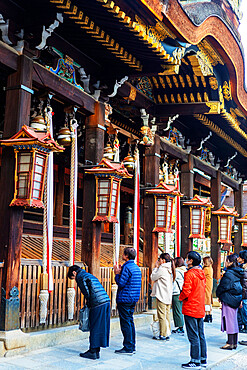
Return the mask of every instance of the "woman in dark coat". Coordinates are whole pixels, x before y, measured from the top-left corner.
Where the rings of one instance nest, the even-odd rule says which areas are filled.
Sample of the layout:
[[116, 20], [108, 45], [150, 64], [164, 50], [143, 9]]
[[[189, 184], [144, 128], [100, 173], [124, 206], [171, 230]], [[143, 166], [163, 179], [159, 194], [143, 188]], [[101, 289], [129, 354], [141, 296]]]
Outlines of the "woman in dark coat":
[[69, 268], [68, 277], [71, 279], [75, 279], [80, 289], [86, 300], [86, 304], [90, 309], [89, 317], [90, 327], [90, 347], [88, 351], [84, 353], [80, 353], [81, 357], [95, 360], [100, 358], [100, 347], [109, 347], [110, 321], [110, 299], [103, 287], [97, 278], [91, 274], [82, 269], [78, 265], [74, 265]]
[[241, 280], [243, 277], [244, 272], [238, 265], [237, 259], [239, 255], [234, 254], [227, 256], [226, 263], [225, 262], [226, 271], [223, 276], [218, 287], [217, 286], [216, 294], [222, 304], [222, 314], [221, 329], [223, 332], [226, 331], [228, 338], [227, 342], [221, 349], [231, 350], [237, 348], [238, 334], [239, 331], [237, 317], [237, 311], [242, 299], [242, 289]]

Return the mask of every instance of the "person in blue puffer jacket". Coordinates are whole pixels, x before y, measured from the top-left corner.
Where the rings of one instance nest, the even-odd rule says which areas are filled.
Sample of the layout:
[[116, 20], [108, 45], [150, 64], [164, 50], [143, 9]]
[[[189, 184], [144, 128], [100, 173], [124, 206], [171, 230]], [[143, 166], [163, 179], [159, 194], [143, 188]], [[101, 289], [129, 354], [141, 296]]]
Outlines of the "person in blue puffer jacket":
[[133, 355], [135, 352], [135, 328], [134, 324], [133, 315], [136, 303], [139, 299], [141, 288], [141, 282], [142, 278], [141, 271], [134, 261], [136, 257], [136, 252], [134, 248], [127, 247], [124, 250], [122, 258], [125, 262], [121, 269], [114, 265], [115, 279], [117, 286], [118, 284], [117, 298], [116, 298], [120, 321], [120, 325], [122, 333], [124, 338], [123, 343], [123, 348], [114, 352], [118, 354], [122, 354]]

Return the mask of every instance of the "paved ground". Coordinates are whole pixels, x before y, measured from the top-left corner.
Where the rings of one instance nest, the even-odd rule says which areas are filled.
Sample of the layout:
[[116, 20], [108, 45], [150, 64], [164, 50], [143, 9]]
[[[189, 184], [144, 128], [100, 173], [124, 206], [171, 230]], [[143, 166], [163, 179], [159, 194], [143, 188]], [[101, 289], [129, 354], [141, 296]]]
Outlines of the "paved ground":
[[[101, 350], [101, 360], [86, 360], [79, 357], [79, 353], [88, 350], [88, 341], [85, 340], [35, 351], [22, 356], [0, 359], [0, 368], [9, 369], [71, 369], [75, 370], [80, 369], [115, 369], [119, 370], [124, 369], [135, 370], [142, 369], [149, 370], [157, 368], [157, 370], [166, 369], [173, 370], [181, 368], [181, 363], [188, 362], [189, 358], [189, 344], [186, 336], [181, 336], [173, 334], [169, 342], [165, 342], [152, 340], [152, 333], [148, 326], [137, 331], [137, 352], [134, 356], [115, 355], [114, 350], [122, 347], [122, 338], [121, 333], [115, 335], [111, 337], [110, 348]], [[247, 346], [238, 346], [238, 350], [228, 351], [221, 350], [219, 347], [225, 344], [226, 339], [226, 335], [220, 332], [220, 309], [215, 309], [213, 315], [213, 324], [205, 323], [205, 329], [208, 347], [208, 368], [213, 368], [218, 370], [235, 369], [247, 370]], [[247, 340], [247, 334], [240, 334], [239, 340]]]

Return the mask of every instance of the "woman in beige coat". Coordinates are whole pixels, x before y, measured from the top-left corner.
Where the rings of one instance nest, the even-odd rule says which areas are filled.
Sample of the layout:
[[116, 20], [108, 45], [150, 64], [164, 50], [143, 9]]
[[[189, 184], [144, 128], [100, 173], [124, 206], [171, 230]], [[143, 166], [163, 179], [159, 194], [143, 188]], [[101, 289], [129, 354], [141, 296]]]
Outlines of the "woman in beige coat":
[[206, 280], [205, 299], [205, 310], [206, 316], [205, 314], [204, 322], [212, 322], [212, 299], [213, 279], [213, 269], [212, 267], [213, 263], [213, 259], [209, 256], [207, 256], [203, 258], [203, 270], [205, 274]]
[[151, 276], [151, 280], [154, 281], [153, 289], [151, 295], [152, 297], [156, 297], [157, 301], [157, 313], [159, 321], [160, 327], [160, 337], [152, 337], [155, 339], [165, 340], [169, 340], [169, 336], [171, 333], [170, 312], [172, 299], [173, 284], [176, 274], [174, 262], [168, 253], [162, 253], [156, 263]]

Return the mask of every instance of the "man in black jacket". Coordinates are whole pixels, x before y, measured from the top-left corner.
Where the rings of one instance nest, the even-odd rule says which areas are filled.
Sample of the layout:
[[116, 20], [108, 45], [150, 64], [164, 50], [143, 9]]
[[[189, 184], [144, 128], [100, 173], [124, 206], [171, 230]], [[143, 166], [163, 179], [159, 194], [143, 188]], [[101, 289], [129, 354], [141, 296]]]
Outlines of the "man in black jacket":
[[75, 279], [80, 289], [86, 300], [86, 304], [90, 309], [89, 317], [90, 327], [90, 347], [88, 351], [84, 353], [80, 353], [81, 357], [95, 360], [100, 358], [100, 347], [109, 347], [110, 321], [110, 299], [103, 287], [97, 278], [91, 274], [82, 269], [78, 265], [74, 265], [69, 268], [68, 277], [71, 279]]

